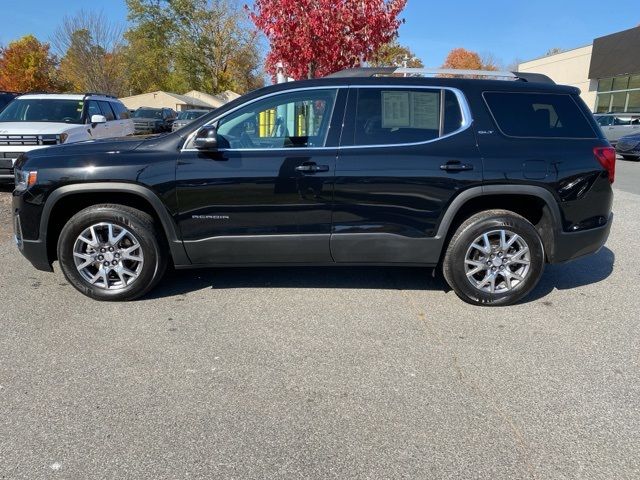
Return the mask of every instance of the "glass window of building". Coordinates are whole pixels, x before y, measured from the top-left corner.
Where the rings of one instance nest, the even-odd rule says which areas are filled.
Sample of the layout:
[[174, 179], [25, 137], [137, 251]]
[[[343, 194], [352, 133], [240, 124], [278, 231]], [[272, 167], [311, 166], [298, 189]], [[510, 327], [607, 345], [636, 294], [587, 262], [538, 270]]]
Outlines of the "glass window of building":
[[617, 112], [640, 112], [640, 74], [600, 79], [598, 82], [598, 92], [596, 104], [596, 113]]
[[630, 91], [628, 97], [627, 112], [640, 112], [640, 90], [635, 91]]

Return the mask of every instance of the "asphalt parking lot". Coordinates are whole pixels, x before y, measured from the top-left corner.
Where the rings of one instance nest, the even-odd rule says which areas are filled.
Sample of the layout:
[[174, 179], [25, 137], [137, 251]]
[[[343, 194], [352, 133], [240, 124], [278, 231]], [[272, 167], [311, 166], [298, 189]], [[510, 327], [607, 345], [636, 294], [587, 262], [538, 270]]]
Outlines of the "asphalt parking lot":
[[640, 239], [640, 164], [619, 161], [615, 206], [616, 219], [608, 245], [595, 256], [566, 265], [548, 267], [537, 290], [525, 303], [509, 308], [481, 309], [464, 304], [421, 269], [342, 268], [222, 269], [172, 273], [149, 297], [127, 304], [96, 303], [75, 292], [58, 270], [54, 275], [36, 271], [18, 253], [11, 241], [9, 193], [0, 191], [0, 478], [150, 478], [273, 478], [640, 479]]

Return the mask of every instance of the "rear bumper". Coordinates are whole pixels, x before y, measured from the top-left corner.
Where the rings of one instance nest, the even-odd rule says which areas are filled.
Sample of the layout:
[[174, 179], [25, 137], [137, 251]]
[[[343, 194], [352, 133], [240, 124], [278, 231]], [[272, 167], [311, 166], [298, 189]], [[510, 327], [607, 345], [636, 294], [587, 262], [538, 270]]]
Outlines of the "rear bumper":
[[609, 236], [613, 220], [613, 213], [611, 213], [606, 224], [596, 228], [578, 232], [562, 232], [555, 238], [554, 251], [549, 255], [548, 262], [554, 264], [567, 262], [573, 260], [598, 252], [605, 244]]
[[617, 151], [617, 154], [621, 156], [626, 157], [640, 158], [640, 151], [625, 152], [621, 151]]

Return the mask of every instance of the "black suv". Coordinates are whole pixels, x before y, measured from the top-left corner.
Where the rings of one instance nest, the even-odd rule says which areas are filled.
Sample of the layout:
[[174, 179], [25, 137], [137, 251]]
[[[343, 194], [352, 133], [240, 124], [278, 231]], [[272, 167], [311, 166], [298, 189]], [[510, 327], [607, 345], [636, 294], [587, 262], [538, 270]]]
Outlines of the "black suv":
[[173, 109], [167, 108], [160, 108], [140, 107], [131, 115], [134, 122], [134, 130], [135, 134], [149, 134], [167, 132], [172, 131], [172, 125], [177, 115]]
[[557, 85], [542, 75], [502, 72], [471, 72], [473, 78], [453, 78], [454, 72], [442, 72], [383, 69], [356, 69], [321, 79], [270, 86], [235, 100], [174, 133], [152, 138], [86, 142], [32, 151], [17, 159], [13, 205], [17, 246], [36, 268], [50, 271], [56, 257], [68, 281], [81, 292], [99, 300], [126, 300], [142, 296], [160, 280], [169, 262], [177, 268], [252, 265], [390, 265], [441, 267], [447, 282], [464, 301], [485, 305], [508, 305], [524, 297], [536, 286], [546, 263], [560, 263], [595, 252], [604, 245], [610, 231], [615, 154], [575, 88]]

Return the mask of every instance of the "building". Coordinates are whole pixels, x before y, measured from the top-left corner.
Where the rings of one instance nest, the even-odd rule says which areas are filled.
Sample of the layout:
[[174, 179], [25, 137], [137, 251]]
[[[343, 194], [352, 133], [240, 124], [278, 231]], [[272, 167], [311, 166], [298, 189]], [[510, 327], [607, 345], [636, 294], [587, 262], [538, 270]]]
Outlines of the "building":
[[177, 111], [193, 109], [215, 109], [239, 96], [236, 92], [227, 91], [217, 95], [212, 95], [194, 90], [182, 95], [174, 93], [162, 91], [157, 91], [126, 97], [120, 99], [127, 108], [132, 110], [142, 107], [165, 108], [171, 108]]
[[640, 26], [631, 29], [595, 39], [592, 44], [519, 64], [519, 71], [541, 73], [547, 75], [557, 83], [575, 86], [581, 90], [581, 96], [588, 106], [596, 113], [611, 112], [640, 112]]
[[224, 92], [214, 95], [209, 94], [195, 90], [191, 90], [183, 95], [194, 98], [213, 106], [213, 108], [217, 108], [239, 97], [240, 95], [232, 91], [228, 90]]

